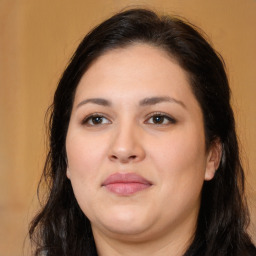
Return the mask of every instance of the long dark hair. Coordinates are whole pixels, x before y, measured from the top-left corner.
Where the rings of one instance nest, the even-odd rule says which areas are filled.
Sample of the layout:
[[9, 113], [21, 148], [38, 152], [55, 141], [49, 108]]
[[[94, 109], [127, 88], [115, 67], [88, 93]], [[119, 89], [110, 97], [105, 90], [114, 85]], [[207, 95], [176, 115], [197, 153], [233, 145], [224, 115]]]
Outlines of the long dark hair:
[[97, 255], [96, 249], [89, 220], [80, 209], [74, 196], [70, 181], [66, 176], [66, 158], [65, 141], [76, 88], [81, 78], [88, 68], [102, 54], [113, 49], [127, 46], [137, 42], [145, 43], [163, 49], [176, 60], [188, 75], [191, 87], [203, 111], [207, 148], [217, 139], [221, 141], [223, 154], [220, 165], [213, 180], [205, 182], [203, 186], [200, 212], [193, 242], [188, 249], [184, 256], [199, 256], [256, 255], [256, 251], [247, 232], [249, 221], [248, 211], [244, 194], [244, 173], [240, 161], [234, 118], [230, 103], [230, 90], [222, 58], [214, 50], [194, 26], [178, 18], [166, 16], [159, 16], [152, 11], [141, 9], [132, 9], [117, 14], [96, 27], [84, 38], [73, 56], [60, 81], [56, 91], [53, 104], [50, 109], [49, 135], [50, 139], [50, 147], [40, 184], [47, 184], [48, 193], [46, 197], [41, 210], [31, 223], [29, 234], [35, 249], [34, 255], [61, 256], [82, 256]]

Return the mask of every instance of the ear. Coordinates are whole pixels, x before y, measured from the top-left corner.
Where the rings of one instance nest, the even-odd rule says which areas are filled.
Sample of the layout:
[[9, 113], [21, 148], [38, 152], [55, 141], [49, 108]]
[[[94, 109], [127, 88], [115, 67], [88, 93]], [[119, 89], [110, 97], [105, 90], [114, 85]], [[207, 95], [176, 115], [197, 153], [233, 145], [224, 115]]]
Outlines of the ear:
[[69, 180], [71, 178], [71, 174], [68, 166], [67, 165], [66, 175]]
[[216, 139], [212, 144], [210, 147], [207, 157], [206, 167], [205, 176], [205, 180], [209, 181], [210, 180], [215, 176], [216, 171], [218, 168], [221, 160], [222, 152], [222, 144], [220, 140], [221, 139]]
[[[67, 163], [67, 170], [66, 170], [66, 175], [69, 180], [71, 177], [70, 169], [69, 170], [68, 163]], [[67, 162], [67, 161], [66, 161]]]
[[70, 179], [71, 178], [71, 174], [69, 169], [67, 157], [66, 156], [65, 161], [67, 166], [66, 173], [67, 178]]
[[67, 167], [66, 174], [67, 178], [70, 179], [71, 178], [71, 174], [69, 168], [70, 167]]

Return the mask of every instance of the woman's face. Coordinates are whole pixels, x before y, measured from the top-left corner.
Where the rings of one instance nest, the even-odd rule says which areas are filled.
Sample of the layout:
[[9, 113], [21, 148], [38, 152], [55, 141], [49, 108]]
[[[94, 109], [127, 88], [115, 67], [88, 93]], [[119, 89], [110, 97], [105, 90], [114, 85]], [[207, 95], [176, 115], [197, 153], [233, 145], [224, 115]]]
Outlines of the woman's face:
[[216, 164], [213, 159], [211, 150], [206, 152], [203, 119], [202, 112], [196, 99], [191, 90], [187, 76], [182, 68], [162, 50], [145, 44], [135, 44], [128, 47], [109, 51], [97, 59], [86, 72], [79, 83], [76, 93], [66, 140], [66, 147], [68, 162], [67, 175], [71, 182], [78, 203], [84, 213], [91, 222], [94, 235], [99, 234], [114, 237], [124, 237], [140, 239], [152, 239], [157, 236], [170, 235], [178, 236], [194, 232], [200, 204], [200, 194], [204, 180], [209, 180], [213, 177]]

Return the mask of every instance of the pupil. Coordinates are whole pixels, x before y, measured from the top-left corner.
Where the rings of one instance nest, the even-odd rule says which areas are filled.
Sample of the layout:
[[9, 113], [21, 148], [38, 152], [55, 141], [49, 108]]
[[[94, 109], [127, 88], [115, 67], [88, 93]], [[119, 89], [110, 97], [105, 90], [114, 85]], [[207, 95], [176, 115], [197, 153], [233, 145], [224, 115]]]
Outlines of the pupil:
[[162, 123], [164, 119], [162, 116], [155, 116], [153, 119], [154, 123]]
[[92, 120], [93, 123], [96, 124], [100, 124], [102, 121], [102, 117], [94, 117]]

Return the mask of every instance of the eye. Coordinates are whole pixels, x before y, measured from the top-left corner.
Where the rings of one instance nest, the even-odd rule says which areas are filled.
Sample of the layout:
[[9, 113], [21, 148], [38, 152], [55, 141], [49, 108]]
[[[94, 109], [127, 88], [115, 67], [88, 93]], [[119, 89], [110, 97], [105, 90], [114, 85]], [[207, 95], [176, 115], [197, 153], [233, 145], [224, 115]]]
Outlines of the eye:
[[165, 125], [172, 124], [176, 123], [176, 120], [168, 115], [161, 113], [154, 113], [156, 114], [151, 114], [151, 115], [146, 121], [146, 123], [158, 125]]
[[83, 125], [92, 126], [97, 126], [105, 124], [107, 124], [111, 123], [111, 121], [102, 115], [100, 114], [92, 114], [94, 115], [87, 116], [82, 122]]

